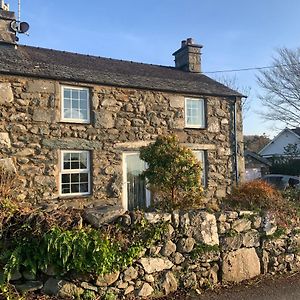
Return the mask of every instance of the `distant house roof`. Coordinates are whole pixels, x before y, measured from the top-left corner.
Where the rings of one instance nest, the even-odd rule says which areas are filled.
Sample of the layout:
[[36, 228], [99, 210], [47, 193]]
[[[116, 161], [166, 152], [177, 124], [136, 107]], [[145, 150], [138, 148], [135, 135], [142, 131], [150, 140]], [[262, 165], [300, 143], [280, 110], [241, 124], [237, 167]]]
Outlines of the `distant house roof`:
[[67, 81], [78, 81], [84, 83], [89, 83], [118, 86], [122, 87], [143, 88], [154, 90], [203, 95], [232, 96], [242, 96], [241, 94], [202, 74], [182, 71], [174, 67], [170, 67], [139, 63], [73, 53], [35, 47], [19, 45], [16, 50], [14, 47], [0, 46], [0, 74], [20, 75]]
[[300, 127], [296, 127], [296, 128], [290, 130], [300, 137]]
[[[288, 144], [298, 144], [298, 147], [300, 147], [300, 128], [298, 127], [293, 129], [286, 128], [284, 129], [267, 144], [264, 148], [259, 151], [259, 154], [265, 157], [269, 157], [281, 155], [285, 155], [284, 152], [284, 147], [288, 146]], [[287, 136], [291, 137], [293, 139], [287, 139]], [[274, 146], [275, 148], [276, 146], [276, 151], [274, 151]], [[270, 150], [270, 148], [273, 148], [273, 150]]]
[[251, 151], [245, 150], [244, 155], [245, 157], [249, 156], [254, 159], [266, 165], [270, 166], [273, 164], [265, 158], [256, 153]]

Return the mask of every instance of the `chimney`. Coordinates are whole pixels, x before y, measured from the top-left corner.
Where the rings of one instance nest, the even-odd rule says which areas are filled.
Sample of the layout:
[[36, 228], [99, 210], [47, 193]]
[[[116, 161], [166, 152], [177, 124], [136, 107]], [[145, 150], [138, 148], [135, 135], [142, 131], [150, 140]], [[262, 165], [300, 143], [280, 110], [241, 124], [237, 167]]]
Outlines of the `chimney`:
[[6, 44], [7, 45], [16, 45], [17, 38], [16, 35], [16, 31], [14, 31], [11, 27], [11, 23], [16, 20], [15, 13], [11, 11], [9, 11], [9, 7], [7, 3], [6, 5], [3, 0], [0, 0], [0, 45]]
[[186, 39], [188, 40], [183, 40], [181, 43], [181, 48], [172, 54], [175, 56], [175, 67], [182, 70], [195, 73], [200, 73], [201, 71], [201, 49], [203, 46], [199, 44], [195, 44], [193, 39], [191, 38]]

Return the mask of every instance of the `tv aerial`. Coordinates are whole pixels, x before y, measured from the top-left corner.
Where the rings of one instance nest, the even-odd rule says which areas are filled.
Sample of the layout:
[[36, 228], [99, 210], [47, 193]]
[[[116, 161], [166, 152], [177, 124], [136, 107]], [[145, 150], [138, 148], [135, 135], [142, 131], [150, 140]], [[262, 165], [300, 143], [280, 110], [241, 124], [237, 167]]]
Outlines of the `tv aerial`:
[[21, 0], [18, 0], [18, 19], [11, 22], [11, 29], [17, 33], [19, 33], [26, 34], [29, 29], [29, 24], [26, 22], [21, 22]]

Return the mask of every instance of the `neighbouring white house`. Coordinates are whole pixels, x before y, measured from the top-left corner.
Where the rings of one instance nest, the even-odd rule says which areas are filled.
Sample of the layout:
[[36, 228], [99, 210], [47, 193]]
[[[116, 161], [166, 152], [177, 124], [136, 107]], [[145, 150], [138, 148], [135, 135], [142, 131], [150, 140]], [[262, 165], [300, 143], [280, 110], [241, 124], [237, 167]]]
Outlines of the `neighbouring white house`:
[[273, 138], [273, 140], [262, 149], [259, 153], [262, 157], [269, 158], [276, 156], [283, 156], [285, 152], [284, 148], [290, 144], [297, 144], [299, 150], [300, 152], [300, 127], [298, 127], [294, 129], [284, 128], [277, 136]]
[[263, 176], [269, 173], [271, 164], [271, 162], [267, 159], [261, 156], [256, 153], [246, 150], [245, 150], [244, 154], [245, 162], [245, 181], [250, 181], [261, 178]]

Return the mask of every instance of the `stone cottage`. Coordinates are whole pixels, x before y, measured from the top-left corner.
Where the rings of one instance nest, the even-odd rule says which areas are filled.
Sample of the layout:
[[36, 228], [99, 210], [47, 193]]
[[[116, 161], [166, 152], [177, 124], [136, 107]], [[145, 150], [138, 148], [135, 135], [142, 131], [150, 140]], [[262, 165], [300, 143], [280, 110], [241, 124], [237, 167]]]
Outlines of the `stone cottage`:
[[2, 8], [0, 14], [0, 162], [8, 168], [14, 169], [20, 181], [16, 190], [16, 197], [21, 200], [26, 198], [34, 202], [49, 201], [74, 205], [114, 205], [121, 204], [127, 209], [150, 205], [150, 195], [139, 175], [146, 166], [139, 156], [139, 148], [152, 142], [161, 134], [176, 134], [182, 143], [191, 148], [203, 163], [203, 181], [207, 199], [223, 197], [229, 192], [233, 184], [242, 178], [244, 172], [242, 139], [241, 94], [226, 87], [201, 73], [201, 46], [188, 39], [182, 42], [180, 49], [175, 52], [175, 67], [145, 64], [20, 45], [17, 44], [16, 32], [12, 28], [11, 23], [15, 18], [15, 14]]

